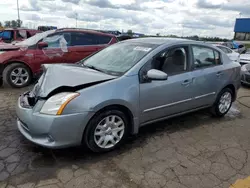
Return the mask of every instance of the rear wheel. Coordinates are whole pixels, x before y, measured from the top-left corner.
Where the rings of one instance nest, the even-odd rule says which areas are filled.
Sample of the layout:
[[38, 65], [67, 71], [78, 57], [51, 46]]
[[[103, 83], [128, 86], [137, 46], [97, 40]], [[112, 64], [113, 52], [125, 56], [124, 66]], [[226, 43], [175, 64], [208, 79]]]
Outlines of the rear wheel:
[[128, 119], [124, 113], [118, 110], [108, 110], [96, 115], [95, 117], [91, 119], [86, 129], [84, 136], [84, 140], [89, 149], [95, 152], [104, 152], [109, 151], [117, 147], [124, 142], [124, 141], [127, 137], [128, 133]]
[[1, 77], [0, 79], [0, 87], [2, 87], [3, 83], [3, 79]]
[[30, 70], [26, 65], [19, 63], [14, 63], [9, 65], [4, 69], [3, 74], [3, 78], [4, 86], [10, 87], [21, 88], [27, 86], [31, 83], [32, 78], [32, 74]]
[[227, 88], [226, 88], [222, 90], [219, 94], [216, 101], [211, 110], [213, 115], [217, 116], [218, 117], [223, 117], [228, 112], [232, 105], [233, 99], [233, 94], [231, 89]]

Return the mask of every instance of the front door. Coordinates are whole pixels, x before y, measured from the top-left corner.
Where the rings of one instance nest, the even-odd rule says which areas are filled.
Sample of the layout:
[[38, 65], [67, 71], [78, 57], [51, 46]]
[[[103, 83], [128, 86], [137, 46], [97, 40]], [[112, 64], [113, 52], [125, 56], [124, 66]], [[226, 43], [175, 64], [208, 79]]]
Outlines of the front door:
[[39, 64], [43, 64], [62, 63], [67, 63], [67, 57], [69, 53], [68, 46], [68, 45], [70, 38], [68, 37], [69, 38], [66, 37], [67, 35], [63, 33], [58, 33], [51, 35], [43, 39], [43, 43], [44, 42], [48, 43], [48, 47], [41, 49], [37, 49], [35, 54], [35, 58], [38, 60]]
[[151, 120], [157, 119], [183, 112], [193, 108], [193, 100], [192, 102], [193, 94], [193, 79], [192, 75], [189, 71], [190, 67], [189, 65], [190, 59], [189, 51], [190, 51], [188, 46], [179, 46], [171, 49], [164, 51], [159, 54], [150, 62], [149, 61], [150, 66], [146, 65], [145, 66], [150, 68], [142, 69], [140, 74], [145, 74], [147, 71], [147, 69], [157, 69], [162, 71], [168, 74], [168, 79], [164, 80], [140, 81], [140, 101], [141, 123], [145, 123]]

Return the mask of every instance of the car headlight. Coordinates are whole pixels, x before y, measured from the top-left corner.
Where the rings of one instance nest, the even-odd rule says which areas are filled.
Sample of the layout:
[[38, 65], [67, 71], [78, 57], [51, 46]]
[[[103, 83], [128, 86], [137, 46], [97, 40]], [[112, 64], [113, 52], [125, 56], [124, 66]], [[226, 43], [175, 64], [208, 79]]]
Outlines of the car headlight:
[[245, 65], [244, 64], [241, 68], [242, 73], [243, 72], [247, 72], [248, 70], [247, 71], [247, 66]]
[[41, 110], [40, 109], [40, 113], [51, 115], [61, 115], [64, 109], [70, 101], [71, 101], [75, 98], [80, 95], [79, 93], [71, 92], [61, 92], [63, 93], [59, 93], [49, 98], [44, 104]]

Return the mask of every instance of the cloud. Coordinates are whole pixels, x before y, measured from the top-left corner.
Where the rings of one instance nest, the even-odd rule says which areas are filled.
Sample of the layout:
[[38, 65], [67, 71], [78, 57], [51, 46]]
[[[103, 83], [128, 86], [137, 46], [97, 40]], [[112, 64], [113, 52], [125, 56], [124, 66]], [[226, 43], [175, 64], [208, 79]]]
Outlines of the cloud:
[[79, 4], [80, 0], [62, 0], [62, 2], [67, 2], [75, 4]]
[[20, 7], [20, 10], [25, 11], [40, 11], [41, 9], [41, 8], [38, 3], [38, 0], [29, 0], [29, 5], [27, 6], [25, 5]]
[[[241, 11], [243, 17], [249, 15], [250, 0], [163, 0], [79, 0], [20, 0], [20, 15], [24, 23], [30, 23], [40, 25], [54, 25], [60, 27], [75, 27], [76, 12], [79, 27], [83, 27], [107, 29], [122, 30], [126, 31], [130, 29], [136, 32], [151, 34], [161, 33], [161, 35], [170, 34], [182, 35], [182, 31], [186, 35], [197, 35], [233, 37], [233, 28], [235, 19]], [[12, 19], [16, 19], [16, 1], [0, 1], [0, 9], [2, 21]]]
[[26, 20], [33, 21], [41, 21], [42, 20], [40, 16], [36, 14], [27, 14], [25, 17]]
[[244, 0], [232, 1], [234, 0], [228, 1], [220, 1], [216, 3], [212, 2], [213, 1], [203, 0], [198, 0], [197, 5], [198, 8], [211, 9], [219, 9], [229, 11], [236, 11], [243, 14], [248, 15], [250, 15], [249, 6], [250, 8], [250, 1], [248, 0]]
[[198, 0], [197, 5], [199, 8], [214, 9], [222, 8], [221, 7], [222, 4], [215, 4], [212, 2], [210, 2], [206, 0]]

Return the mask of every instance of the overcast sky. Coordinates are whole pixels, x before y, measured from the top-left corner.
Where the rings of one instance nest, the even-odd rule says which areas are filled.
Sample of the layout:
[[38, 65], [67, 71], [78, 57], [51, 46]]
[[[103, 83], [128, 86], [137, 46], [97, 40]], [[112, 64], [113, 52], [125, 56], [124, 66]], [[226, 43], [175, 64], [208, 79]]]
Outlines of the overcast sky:
[[[24, 26], [33, 27], [40, 25], [51, 25], [61, 27], [76, 27], [75, 17], [78, 15], [78, 27], [94, 29], [125, 30], [131, 29], [135, 32], [139, 32], [149, 34], [154, 34], [158, 33], [162, 34], [190, 35], [213, 36], [231, 38], [233, 35], [233, 29], [235, 20], [241, 12], [241, 17], [250, 17], [250, 0], [19, 0], [20, 16], [24, 23]], [[0, 21], [3, 22], [6, 20], [17, 19], [17, 11], [16, 0], [0, 0]]]

